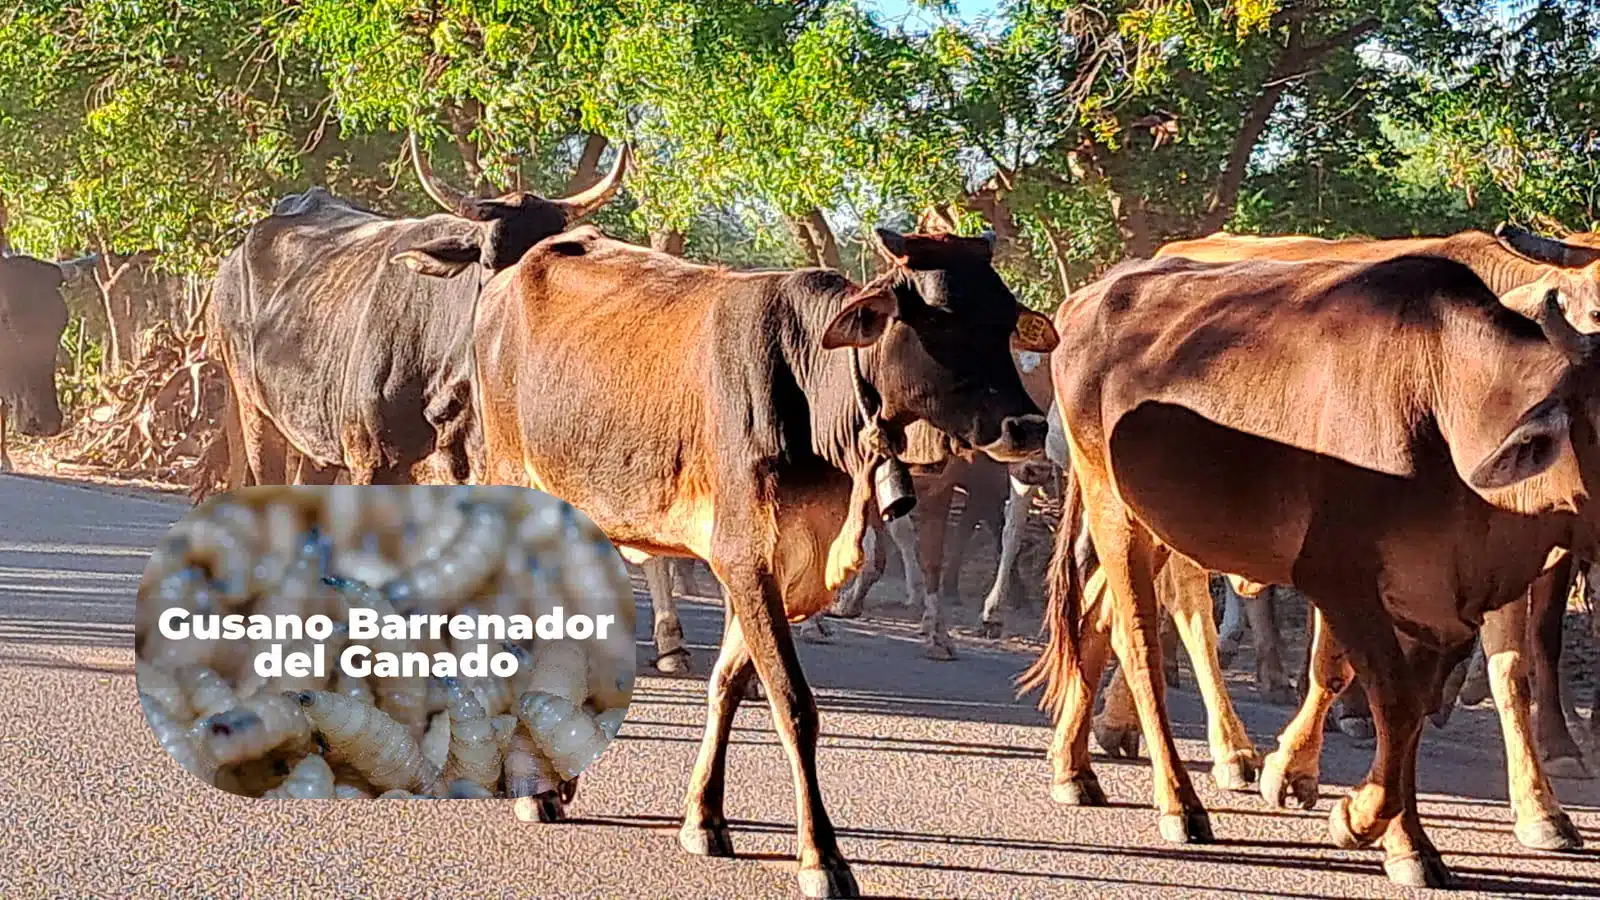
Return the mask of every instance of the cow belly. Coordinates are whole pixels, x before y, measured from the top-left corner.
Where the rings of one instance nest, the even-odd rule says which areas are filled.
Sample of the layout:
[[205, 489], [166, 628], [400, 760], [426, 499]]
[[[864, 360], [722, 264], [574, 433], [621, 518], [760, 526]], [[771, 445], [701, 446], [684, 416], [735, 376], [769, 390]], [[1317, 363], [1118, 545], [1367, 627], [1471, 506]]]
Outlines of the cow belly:
[[1290, 448], [1224, 428], [1185, 409], [1163, 404], [1146, 404], [1123, 416], [1113, 427], [1108, 444], [1116, 488], [1123, 502], [1169, 547], [1210, 569], [1231, 572], [1262, 583], [1290, 583], [1307, 534], [1308, 509], [1304, 477]]

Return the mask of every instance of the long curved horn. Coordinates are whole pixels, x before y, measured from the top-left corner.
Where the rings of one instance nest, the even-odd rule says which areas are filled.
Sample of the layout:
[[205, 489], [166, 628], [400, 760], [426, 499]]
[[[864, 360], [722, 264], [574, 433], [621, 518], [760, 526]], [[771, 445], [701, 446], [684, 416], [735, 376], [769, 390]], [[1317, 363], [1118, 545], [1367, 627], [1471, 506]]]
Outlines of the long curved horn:
[[596, 184], [566, 198], [554, 199], [549, 202], [563, 209], [568, 226], [576, 224], [597, 210], [612, 198], [620, 189], [625, 172], [631, 162], [632, 144], [624, 143], [620, 149], [611, 171]]
[[1546, 294], [1537, 319], [1542, 331], [1551, 344], [1561, 350], [1575, 366], [1584, 366], [1600, 358], [1600, 353], [1595, 352], [1600, 345], [1600, 335], [1585, 335], [1577, 331], [1567, 318], [1560, 302], [1558, 289], [1550, 289]]
[[1542, 264], [1567, 268], [1581, 268], [1600, 260], [1600, 249], [1578, 246], [1539, 235], [1508, 223], [1502, 223], [1495, 229], [1495, 235], [1507, 248], [1524, 257]]
[[414, 130], [408, 132], [409, 148], [415, 171], [423, 189], [431, 198], [448, 212], [458, 214], [468, 195], [452, 187], [437, 179], [421, 148]]

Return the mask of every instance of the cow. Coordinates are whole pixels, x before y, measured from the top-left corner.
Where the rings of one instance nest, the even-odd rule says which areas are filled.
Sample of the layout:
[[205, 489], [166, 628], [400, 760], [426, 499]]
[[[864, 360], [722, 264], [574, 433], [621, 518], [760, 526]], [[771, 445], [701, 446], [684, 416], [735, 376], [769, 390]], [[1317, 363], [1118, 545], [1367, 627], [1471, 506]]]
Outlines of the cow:
[[[1449, 886], [1454, 878], [1422, 829], [1415, 796], [1417, 743], [1450, 669], [1466, 659], [1485, 614], [1517, 601], [1565, 544], [1590, 543], [1600, 508], [1589, 506], [1583, 485], [1600, 476], [1600, 336], [1581, 334], [1565, 317], [1558, 289], [1548, 289], [1534, 321], [1514, 313], [1465, 265], [1437, 257], [1407, 256], [1372, 263], [1255, 261], [1218, 265], [1171, 257], [1119, 268], [1069, 300], [1054, 318], [1061, 340], [1076, 350], [1053, 358], [1053, 380], [1069, 449], [1069, 522], [1086, 521], [1113, 601], [1111, 636], [1141, 714], [1165, 838], [1209, 840], [1210, 822], [1176, 756], [1159, 681], [1153, 681], [1155, 577], [1171, 555], [1260, 584], [1288, 584], [1300, 589], [1317, 607], [1307, 701], [1265, 761], [1262, 782], [1316, 781], [1324, 713], [1353, 674], [1359, 675], [1374, 713], [1376, 753], [1369, 775], [1329, 814], [1330, 835], [1340, 848], [1383, 844], [1387, 876], [1401, 885]], [[1093, 677], [1074, 648], [1080, 587], [1059, 538], [1052, 565], [1054, 614], [1047, 683]], [[1542, 822], [1550, 831], [1573, 830], [1563, 813]], [[1074, 740], [1072, 764], [1087, 772], [1087, 755]]]
[[[1156, 257], [1175, 256], [1211, 262], [1257, 259], [1302, 260], [1324, 258], [1373, 261], [1409, 254], [1439, 256], [1466, 264], [1510, 307], [1532, 316], [1531, 300], [1553, 289], [1560, 293], [1570, 321], [1583, 332], [1600, 328], [1600, 243], [1593, 234], [1575, 234], [1559, 242], [1504, 223], [1492, 235], [1476, 230], [1445, 237], [1387, 240], [1328, 240], [1298, 236], [1256, 237], [1221, 233], [1197, 240], [1175, 242], [1160, 248]], [[1534, 710], [1499, 708], [1507, 739], [1521, 748], [1538, 747], [1541, 759], [1518, 760], [1521, 751], [1511, 754], [1512, 771], [1525, 766], [1535, 770], [1527, 777], [1513, 774], [1513, 783], [1538, 784], [1542, 778], [1539, 769], [1560, 777], [1589, 778], [1583, 755], [1566, 724], [1560, 692], [1559, 659], [1566, 599], [1573, 580], [1574, 561], [1566, 560], [1530, 588], [1526, 609], [1508, 609], [1485, 620], [1484, 641], [1491, 654], [1504, 657], [1492, 668], [1502, 679], [1526, 678], [1522, 647], [1532, 647]], [[1360, 737], [1371, 737], [1370, 724], [1360, 691], [1348, 691], [1336, 708], [1335, 720], [1342, 731]], [[1275, 631], [1252, 628], [1262, 652], [1282, 658]], [[1267, 620], [1264, 598], [1246, 603], [1254, 622]], [[1435, 719], [1442, 726], [1453, 698], [1447, 698], [1447, 705]], [[1507, 696], [1524, 696], [1501, 684], [1499, 691]]]
[[[874, 473], [894, 470], [906, 426], [922, 421], [945, 433], [957, 450], [982, 452], [1004, 463], [1034, 458], [1042, 449], [1047, 424], [1009, 362], [1010, 348], [1048, 352], [1057, 342], [1048, 318], [1021, 307], [992, 267], [989, 239], [876, 232], [896, 265], [863, 287], [828, 269], [734, 273], [614, 240], [587, 226], [544, 240], [487, 285], [480, 299], [474, 335], [475, 385], [484, 445], [482, 482], [531, 485], [583, 510], [633, 562], [653, 556], [697, 557], [708, 562], [724, 591], [729, 615], [708, 688], [708, 723], [686, 797], [680, 845], [698, 855], [729, 856], [734, 852], [722, 805], [726, 758], [733, 714], [752, 674], [763, 682], [778, 736], [792, 765], [797, 806], [799, 885], [808, 897], [848, 897], [860, 894], [822, 800], [817, 774], [818, 715], [785, 621], [798, 621], [828, 606], [835, 590], [861, 563], [861, 539], [874, 494]], [[414, 248], [451, 270], [454, 247], [434, 242]]]
[[[1218, 233], [1200, 239], [1172, 242], [1158, 249], [1156, 257], [1177, 256], [1208, 262], [1229, 262], [1249, 259], [1374, 261], [1409, 254], [1439, 256], [1467, 264], [1509, 307], [1533, 316], [1538, 300], [1552, 287], [1561, 293], [1570, 319], [1579, 330], [1600, 330], [1600, 242], [1595, 235], [1576, 234], [1558, 242], [1505, 223], [1492, 234], [1472, 230], [1449, 236], [1386, 240], [1347, 239], [1333, 240], [1303, 236], [1263, 237]], [[1530, 588], [1531, 615], [1526, 616], [1528, 644], [1533, 648], [1535, 706], [1531, 718], [1545, 766], [1551, 774], [1579, 779], [1590, 776], [1561, 713], [1559, 665], [1561, 623], [1572, 578], [1569, 564]], [[1250, 585], [1243, 601], [1258, 649], [1258, 680], [1269, 687], [1286, 686], [1281, 639], [1273, 626], [1266, 585]], [[1370, 715], [1359, 691], [1348, 691], [1335, 707], [1333, 720], [1342, 731], [1356, 737], [1371, 737]], [[1508, 653], [1523, 645], [1522, 613], [1509, 611], [1486, 622], [1485, 638], [1499, 653]], [[1520, 656], [1503, 660], [1499, 670], [1507, 677], [1521, 678], [1524, 664]], [[1504, 726], [1529, 718], [1526, 709], [1517, 715], [1502, 708]], [[1230, 580], [1229, 601], [1240, 602]], [[1448, 716], [1448, 708], [1437, 717], [1440, 725]]]
[[[256, 223], [218, 269], [208, 310], [208, 330], [230, 386], [230, 484], [329, 483], [337, 477], [358, 484], [465, 480], [470, 468], [470, 334], [474, 301], [488, 276], [512, 266], [529, 247], [580, 222], [609, 200], [619, 189], [630, 153], [623, 147], [611, 172], [595, 185], [563, 200], [520, 191], [489, 199], [464, 195], [435, 178], [413, 133], [409, 150], [424, 191], [448, 212], [420, 218], [387, 218], [316, 188], [280, 200], [266, 219]], [[405, 249], [432, 241], [449, 260], [453, 277], [434, 277], [440, 263], [430, 256], [401, 256]]]
[[59, 434], [64, 424], [55, 382], [56, 355], [68, 320], [68, 310], [59, 290], [65, 283], [91, 270], [99, 258], [95, 254], [63, 262], [51, 262], [24, 255], [0, 255], [0, 472], [12, 471], [13, 464], [6, 447], [8, 416], [15, 415], [16, 430], [25, 435], [48, 436]]

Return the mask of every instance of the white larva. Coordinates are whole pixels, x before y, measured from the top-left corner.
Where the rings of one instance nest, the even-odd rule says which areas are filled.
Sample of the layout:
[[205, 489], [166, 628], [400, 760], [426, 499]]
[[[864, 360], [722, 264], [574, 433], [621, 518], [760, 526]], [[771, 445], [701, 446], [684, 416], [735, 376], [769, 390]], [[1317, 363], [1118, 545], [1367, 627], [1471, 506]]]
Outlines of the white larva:
[[520, 699], [517, 714], [532, 736], [539, 755], [548, 760], [563, 780], [572, 780], [607, 748], [610, 740], [596, 722], [577, 705], [560, 696], [539, 692], [529, 692]]
[[282, 748], [292, 752], [309, 752], [312, 745], [310, 724], [294, 698], [289, 695], [268, 693], [252, 697], [229, 710], [213, 715], [199, 722], [202, 745], [208, 754], [220, 764], [228, 764], [263, 758]]
[[277, 799], [331, 799], [336, 797], [333, 772], [321, 755], [312, 754], [305, 757], [292, 769], [287, 777], [279, 787], [267, 791], [262, 797]]
[[451, 614], [468, 600], [502, 565], [510, 527], [503, 511], [498, 505], [475, 503], [467, 510], [465, 523], [451, 543], [434, 557], [420, 560], [409, 568], [398, 578], [384, 585], [384, 593], [396, 609], [407, 612]]
[[330, 750], [345, 759], [374, 786], [387, 791], [397, 789], [430, 791], [438, 780], [439, 771], [424, 758], [418, 745], [404, 726], [396, 722], [380, 709], [364, 705], [341, 695], [324, 692], [302, 692], [296, 698], [313, 729], [323, 738]]

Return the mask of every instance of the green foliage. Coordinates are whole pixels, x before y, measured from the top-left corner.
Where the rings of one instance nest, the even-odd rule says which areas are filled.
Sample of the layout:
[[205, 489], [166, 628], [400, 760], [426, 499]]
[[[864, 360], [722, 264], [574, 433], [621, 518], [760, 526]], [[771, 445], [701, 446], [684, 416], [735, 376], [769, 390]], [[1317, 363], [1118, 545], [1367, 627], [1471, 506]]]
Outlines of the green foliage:
[[635, 241], [667, 229], [686, 234], [688, 256], [750, 266], [799, 262], [786, 220], [823, 210], [835, 227], [845, 266], [858, 275], [871, 270], [870, 226], [907, 223], [929, 206], [952, 209], [961, 230], [1001, 229], [1001, 267], [1024, 300], [1045, 309], [1116, 259], [1213, 228], [1336, 235], [1440, 233], [1511, 218], [1554, 230], [1583, 228], [1600, 217], [1600, 8], [1595, 1], [1506, 4], [1500, 0], [1010, 0], [982, 27], [958, 19], [958, 4], [920, 2], [925, 30], [902, 32], [856, 0], [252, 0], [28, 1], [0, 15], [0, 180], [15, 243], [39, 253], [158, 250], [167, 268], [206, 272], [279, 195], [317, 184], [392, 214], [432, 211], [403, 164], [403, 133], [416, 129], [440, 173], [461, 186], [565, 193], [588, 134], [634, 143], [638, 160], [624, 199], [601, 213], [601, 227]]

